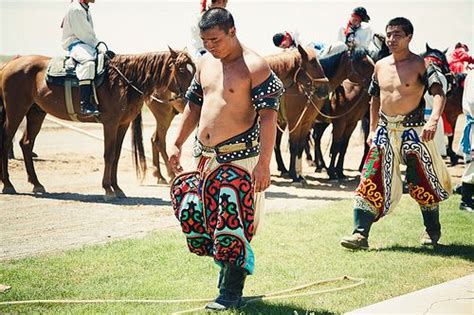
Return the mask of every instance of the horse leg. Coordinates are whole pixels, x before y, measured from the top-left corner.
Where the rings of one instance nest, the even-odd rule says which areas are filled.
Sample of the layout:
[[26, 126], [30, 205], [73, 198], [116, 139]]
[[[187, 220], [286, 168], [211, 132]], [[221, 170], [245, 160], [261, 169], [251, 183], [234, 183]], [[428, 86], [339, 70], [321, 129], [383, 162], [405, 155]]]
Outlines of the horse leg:
[[454, 135], [450, 135], [452, 136], [448, 136], [448, 140], [447, 153], [450, 159], [451, 166], [454, 166], [458, 164], [459, 157], [458, 156], [454, 151], [452, 148], [454, 139]]
[[2, 193], [7, 194], [16, 194], [16, 191], [14, 187], [9, 178], [8, 167], [8, 154], [13, 144], [13, 138], [23, 118], [28, 110], [28, 107], [23, 107], [19, 106], [18, 108], [23, 109], [25, 112], [17, 112], [15, 117], [12, 113], [6, 113], [6, 120], [3, 126], [3, 133], [1, 150], [2, 172], [2, 176], [3, 188]]
[[340, 148], [340, 152], [338, 158], [338, 160], [336, 166], [336, 174], [339, 180], [340, 179], [345, 179], [347, 178], [345, 174], [343, 173], [344, 167], [344, 161], [350, 138], [346, 137], [341, 143]]
[[329, 125], [329, 123], [316, 123], [313, 128], [314, 149], [315, 161], [316, 167], [315, 172], [321, 172], [323, 168], [324, 169], [327, 169], [321, 149], [321, 140], [324, 133], [324, 132]]
[[[120, 152], [120, 150], [117, 150], [118, 125], [111, 122], [106, 123], [108, 124], [104, 124], [104, 171], [102, 183], [102, 187], [104, 188], [105, 192], [104, 200], [108, 201], [116, 198], [117, 196], [113, 189], [112, 184], [112, 174], [114, 162], [116, 158], [117, 151]], [[116, 172], [114, 180], [116, 181]]]
[[129, 125], [122, 125], [118, 127], [115, 154], [111, 170], [111, 185], [115, 194], [116, 198], [126, 198], [126, 196], [122, 189], [118, 186], [117, 174], [118, 172], [118, 164], [120, 157], [123, 141]]
[[[151, 139], [152, 151], [152, 158], [155, 169], [153, 173], [153, 176], [157, 177], [157, 183], [160, 184], [166, 184], [167, 182], [165, 178], [163, 176], [161, 172], [160, 163], [160, 152], [161, 154], [160, 142], [158, 138], [158, 129], [159, 127], [157, 125], [157, 129], [153, 135]], [[167, 163], [167, 161], [164, 162]]]
[[282, 177], [286, 177], [289, 175], [287, 170], [284, 164], [283, 159], [281, 153], [281, 147], [282, 134], [283, 134], [278, 128], [277, 130], [276, 139], [274, 148], [275, 156], [278, 168], [278, 171], [280, 171]]
[[304, 148], [304, 152], [306, 156], [306, 159], [310, 167], [311, 166], [315, 166], [315, 164], [312, 156], [311, 155], [311, 133], [308, 133], [306, 142]]
[[25, 166], [28, 176], [28, 180], [33, 186], [33, 193], [44, 193], [45, 189], [43, 185], [39, 182], [34, 168], [33, 157], [33, 149], [35, 140], [37, 136], [40, 131], [42, 124], [47, 114], [36, 106], [38, 105], [33, 105], [28, 112], [26, 117], [27, 121], [26, 128], [22, 137], [19, 143], [23, 153]]
[[331, 156], [330, 164], [327, 170], [328, 175], [330, 180], [336, 179], [338, 178], [336, 172], [336, 168], [335, 166], [336, 162], [336, 158], [340, 151], [341, 144], [341, 140], [334, 140], [334, 136], [333, 139], [330, 150]]

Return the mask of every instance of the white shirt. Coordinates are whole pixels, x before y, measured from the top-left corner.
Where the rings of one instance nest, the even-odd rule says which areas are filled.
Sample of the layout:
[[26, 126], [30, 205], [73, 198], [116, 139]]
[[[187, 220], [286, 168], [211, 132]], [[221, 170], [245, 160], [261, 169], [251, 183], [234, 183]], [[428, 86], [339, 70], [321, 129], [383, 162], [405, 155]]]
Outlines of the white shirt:
[[70, 5], [66, 14], [64, 18], [63, 25], [62, 46], [66, 51], [72, 43], [80, 41], [92, 47], [96, 47], [99, 42], [96, 36], [93, 28], [93, 24], [92, 17], [89, 11], [84, 8], [79, 2], [75, 0]]
[[464, 84], [464, 90], [462, 100], [462, 104], [463, 112], [468, 115], [469, 115], [474, 118], [474, 71], [472, 70], [470, 71], [469, 71], [465, 79]]
[[[369, 24], [365, 23], [361, 23], [361, 25], [355, 32], [354, 39], [354, 43], [356, 47], [359, 47], [368, 49], [369, 45], [372, 40], [374, 34]], [[337, 40], [345, 43], [346, 41], [346, 36], [344, 32], [345, 32], [346, 27], [344, 26], [339, 29]]]

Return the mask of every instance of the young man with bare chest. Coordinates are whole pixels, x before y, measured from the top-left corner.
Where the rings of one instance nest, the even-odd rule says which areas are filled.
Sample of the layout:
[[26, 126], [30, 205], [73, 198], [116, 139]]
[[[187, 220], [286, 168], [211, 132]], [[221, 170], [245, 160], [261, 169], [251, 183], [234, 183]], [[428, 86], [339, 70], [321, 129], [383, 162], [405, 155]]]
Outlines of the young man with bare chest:
[[[370, 115], [370, 132], [368, 141], [371, 147], [366, 159], [360, 182], [356, 192], [354, 208], [354, 229], [352, 235], [341, 240], [341, 246], [353, 249], [367, 249], [369, 232], [372, 223], [384, 216], [394, 208], [402, 196], [402, 185], [399, 164], [407, 165], [407, 178], [410, 195], [420, 206], [426, 231], [421, 239], [422, 245], [436, 245], [441, 235], [441, 226], [439, 220], [439, 203], [448, 198], [452, 190], [449, 173], [435, 146], [433, 139], [445, 102], [445, 98], [438, 72], [431, 64], [425, 65], [423, 58], [411, 52], [408, 47], [413, 35], [413, 27], [408, 19], [400, 17], [390, 20], [386, 27], [387, 44], [393, 54], [376, 63], [373, 80], [369, 92], [372, 96]], [[424, 93], [426, 89], [434, 98], [433, 111], [428, 121], [424, 122]]]
[[[242, 303], [242, 292], [246, 275], [252, 273], [254, 268], [254, 256], [250, 243], [257, 227], [259, 211], [263, 197], [262, 193], [270, 184], [270, 161], [276, 137], [276, 124], [279, 99], [283, 91], [283, 84], [271, 71], [265, 60], [240, 43], [237, 37], [232, 15], [224, 8], [212, 8], [204, 13], [199, 23], [201, 37], [207, 52], [199, 61], [195, 77], [186, 95], [188, 102], [182, 117], [170, 156], [170, 164], [178, 175], [171, 185], [171, 196], [174, 210], [185, 234], [190, 251], [199, 255], [211, 256], [221, 268], [219, 279], [219, 295], [213, 303], [209, 303], [206, 308], [213, 310], [222, 310], [241, 307]], [[181, 147], [196, 127], [198, 127], [193, 155], [196, 159], [196, 171], [184, 173], [180, 163]]]

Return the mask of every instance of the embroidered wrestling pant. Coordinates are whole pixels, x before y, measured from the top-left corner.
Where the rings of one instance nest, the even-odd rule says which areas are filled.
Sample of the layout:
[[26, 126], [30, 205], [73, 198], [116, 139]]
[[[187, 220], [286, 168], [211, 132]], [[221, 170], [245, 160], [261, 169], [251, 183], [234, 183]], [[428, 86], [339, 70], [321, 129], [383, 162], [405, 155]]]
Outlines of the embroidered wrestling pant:
[[422, 127], [404, 127], [402, 123], [404, 116], [385, 117], [389, 122], [379, 125], [371, 147], [367, 156], [361, 176], [361, 180], [356, 190], [355, 207], [373, 213], [377, 219], [385, 215], [393, 209], [402, 197], [402, 182], [399, 164], [405, 164], [407, 168], [406, 176], [411, 197], [424, 209], [435, 208], [439, 202], [448, 198], [452, 190], [450, 176], [443, 160], [437, 151], [433, 141], [422, 142], [421, 137]]
[[197, 171], [182, 174], [175, 178], [171, 187], [171, 195], [173, 208], [186, 237], [189, 250], [198, 255], [212, 256], [218, 265], [227, 262], [246, 269], [250, 275], [254, 272], [254, 255], [250, 243], [258, 225], [259, 210], [262, 206], [264, 194], [260, 193], [255, 194], [251, 177], [251, 173], [258, 160], [258, 155], [226, 163], [218, 163], [215, 153], [203, 152], [201, 156], [197, 158]]

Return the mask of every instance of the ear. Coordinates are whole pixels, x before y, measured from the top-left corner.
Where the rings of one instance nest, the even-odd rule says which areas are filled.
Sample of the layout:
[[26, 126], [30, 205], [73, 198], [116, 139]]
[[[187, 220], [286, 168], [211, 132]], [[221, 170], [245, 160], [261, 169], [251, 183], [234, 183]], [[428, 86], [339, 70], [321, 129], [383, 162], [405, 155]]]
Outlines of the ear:
[[172, 59], [173, 58], [177, 58], [178, 54], [177, 52], [172, 49], [172, 48], [168, 46], [169, 50], [171, 54]]
[[235, 27], [231, 27], [229, 30], [229, 34], [232, 38], [233, 37], [236, 35], [236, 29]]
[[443, 54], [446, 54], [448, 50], [448, 49], [447, 47], [444, 51], [443, 49]]
[[299, 44], [297, 48], [302, 57], [303, 61], [307, 61], [308, 60], [308, 56], [307, 53], [301, 45]]
[[429, 47], [428, 43], [426, 43], [426, 51], [431, 51], [432, 50], [430, 46]]

